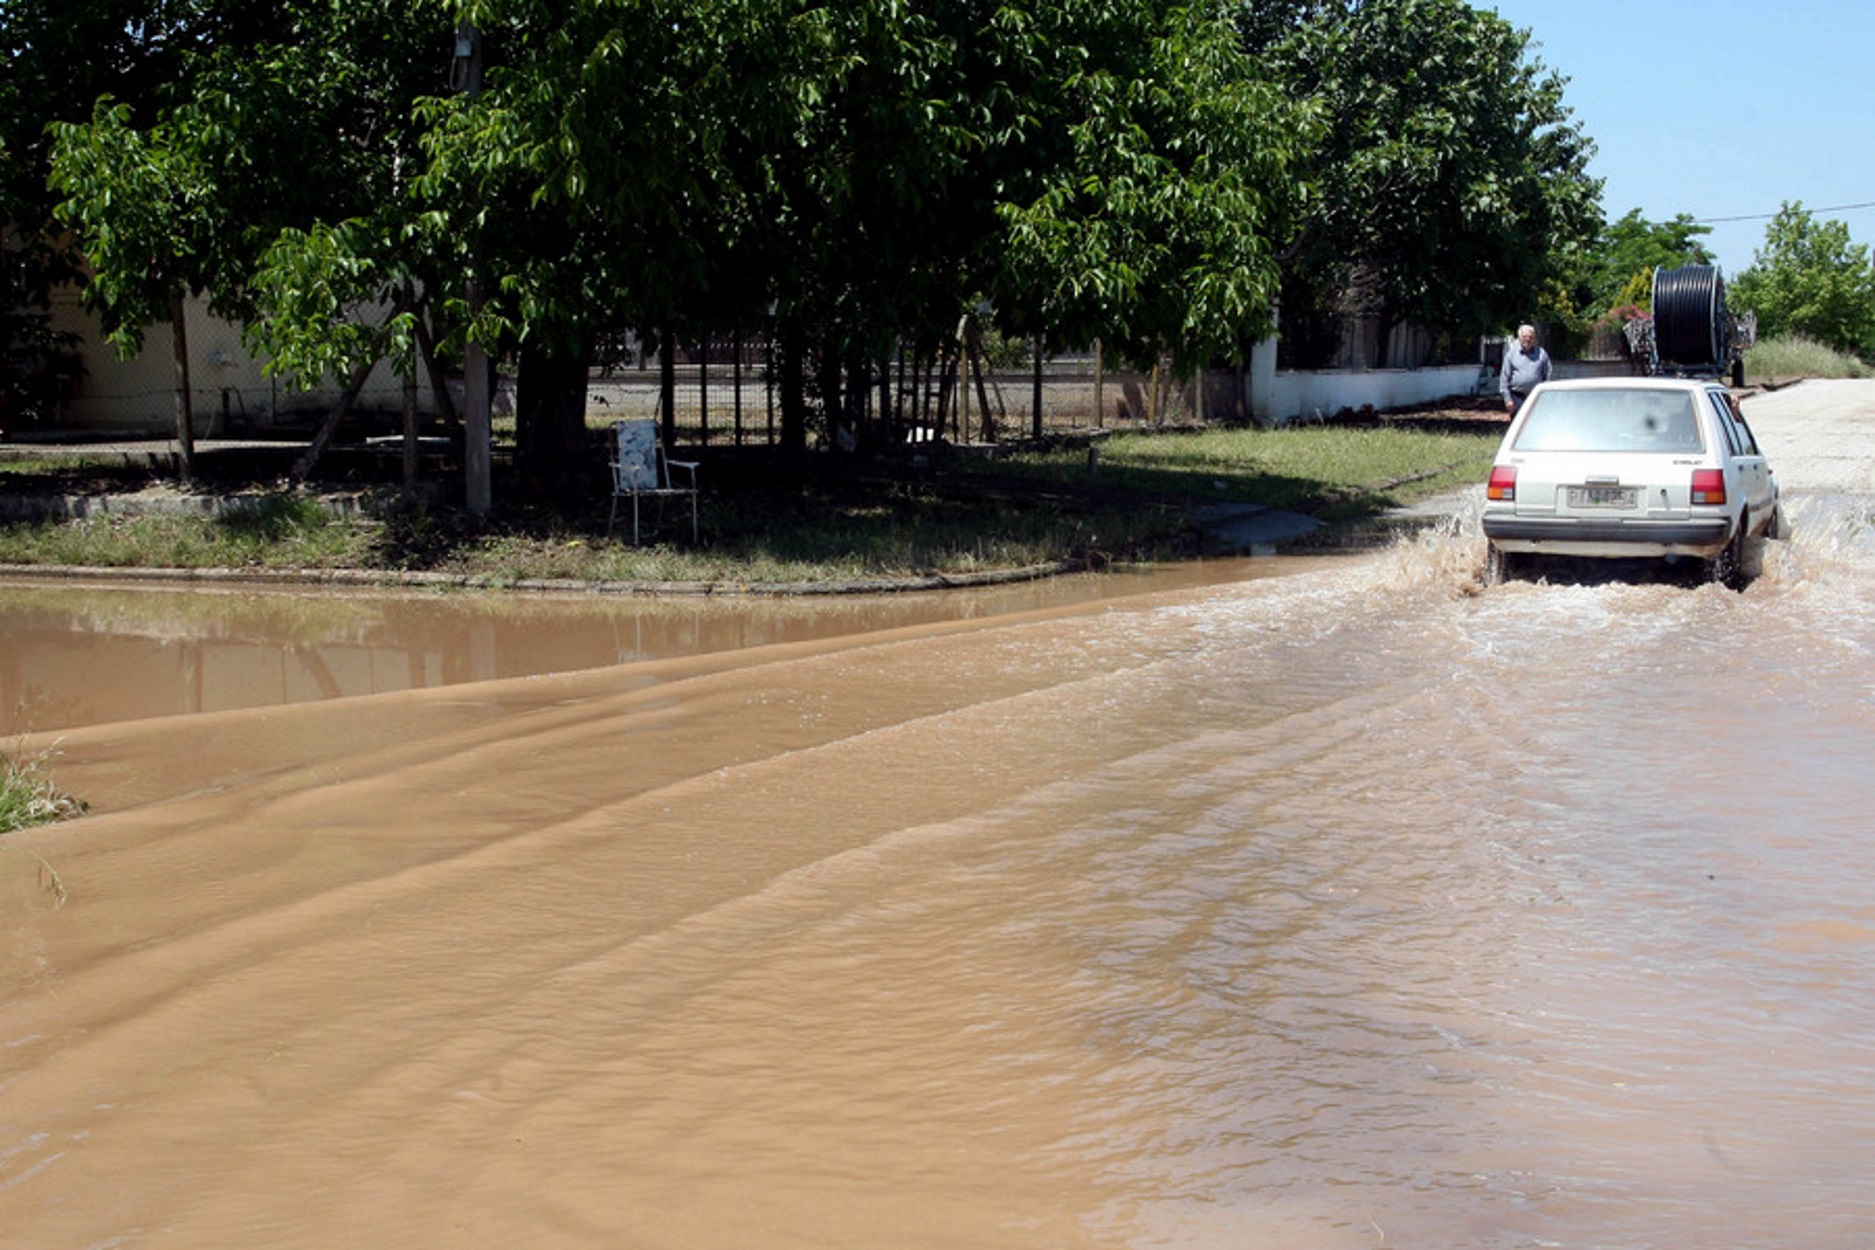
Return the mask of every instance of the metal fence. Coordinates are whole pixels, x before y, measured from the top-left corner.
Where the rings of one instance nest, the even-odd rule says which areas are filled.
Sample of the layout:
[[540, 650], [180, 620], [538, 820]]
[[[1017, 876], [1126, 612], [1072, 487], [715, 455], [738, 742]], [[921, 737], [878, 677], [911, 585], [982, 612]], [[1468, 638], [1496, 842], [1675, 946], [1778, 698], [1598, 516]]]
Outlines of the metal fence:
[[[1220, 366], [1195, 380], [1176, 379], [1167, 363], [1146, 371], [1121, 366], [1095, 349], [1036, 354], [1031, 343], [971, 339], [967, 361], [954, 340], [937, 360], [907, 354], [850, 383], [841, 401], [831, 405], [808, 381], [807, 438], [820, 447], [934, 440], [985, 443], [1087, 430], [1246, 424], [1250, 417], [1244, 369]], [[175, 429], [176, 374], [170, 326], [150, 326], [142, 353], [128, 361], [116, 359], [71, 297], [60, 318], [81, 332], [73, 381], [10, 422], [15, 433], [103, 431], [162, 435]], [[343, 378], [303, 392], [270, 375], [250, 353], [239, 329], [192, 305], [187, 321], [192, 407], [196, 437], [294, 437], [318, 426], [339, 400]], [[774, 444], [780, 439], [782, 401], [771, 343], [758, 334], [690, 342], [673, 363], [670, 406], [680, 442], [711, 447]], [[603, 337], [586, 389], [586, 420], [595, 429], [626, 416], [662, 416], [661, 361], [635, 334]], [[1379, 356], [1391, 368], [1422, 366], [1435, 347], [1454, 350], [1406, 327], [1381, 336], [1378, 323], [1356, 322], [1331, 328], [1339, 350], [1334, 359]], [[402, 370], [380, 361], [338, 437], [398, 429], [408, 396]], [[510, 370], [495, 392], [497, 440], [514, 438], [514, 378]], [[441, 411], [427, 368], [417, 370], [414, 401], [426, 419]], [[1296, 370], [1285, 339], [1279, 340], [1278, 368]], [[445, 384], [459, 413], [462, 389], [459, 375]]]
[[[868, 379], [854, 381], [845, 411], [831, 415], [819, 408], [810, 415], [809, 437], [817, 445], [837, 445], [860, 436], [859, 430], [892, 430], [895, 441], [985, 443], [1100, 429], [1147, 428], [1240, 421], [1244, 415], [1238, 371], [1225, 369], [1190, 381], [1174, 379], [1168, 364], [1149, 372], [1114, 367], [1095, 351], [1047, 356], [1018, 367], [992, 367], [954, 359], [938, 363], [898, 360]], [[673, 365], [672, 409], [679, 440], [691, 446], [768, 445], [779, 440], [781, 400], [769, 345], [760, 339], [684, 352]], [[587, 387], [588, 423], [662, 416], [660, 364], [654, 356], [627, 354], [624, 360], [594, 366]]]

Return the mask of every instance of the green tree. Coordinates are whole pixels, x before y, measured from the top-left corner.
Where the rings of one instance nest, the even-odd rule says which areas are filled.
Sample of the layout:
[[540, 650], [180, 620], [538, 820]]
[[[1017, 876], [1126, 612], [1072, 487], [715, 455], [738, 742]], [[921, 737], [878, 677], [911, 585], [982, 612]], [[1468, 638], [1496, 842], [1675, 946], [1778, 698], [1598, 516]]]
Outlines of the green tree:
[[56, 196], [47, 183], [50, 148], [49, 121], [78, 122], [91, 116], [94, 99], [106, 89], [148, 108], [185, 48], [228, 19], [209, 4], [178, 0], [153, 8], [146, 0], [7, 0], [0, 4], [0, 293], [0, 410], [34, 406], [40, 399], [29, 374], [75, 370], [71, 336], [53, 333], [48, 313], [50, 289], [78, 277], [77, 257], [63, 242], [52, 221]]
[[50, 149], [49, 122], [83, 122], [92, 116], [95, 99], [107, 90], [141, 110], [153, 109], [159, 88], [172, 79], [186, 50], [227, 23], [229, 18], [204, 0], [175, 0], [157, 5], [145, 0], [8, 0], [0, 6], [0, 221], [9, 229], [8, 252], [33, 264], [15, 275], [30, 295], [43, 296], [46, 283], [69, 277], [69, 270], [52, 267], [58, 258], [50, 227], [55, 196], [47, 186]]
[[1618, 306], [1633, 302], [1645, 309], [1655, 269], [1714, 264], [1714, 258], [1701, 240], [1711, 230], [1684, 213], [1662, 222], [1647, 221], [1637, 207], [1602, 228], [1584, 265], [1585, 306], [1597, 316], [1604, 316]]
[[[628, 325], [662, 341], [761, 324], [771, 303], [800, 304], [804, 271], [846, 253], [809, 232], [843, 200], [835, 177], [865, 177], [869, 153], [852, 153], [856, 172], [810, 180], [815, 129], [833, 111], [842, 76], [876, 64], [887, 74], [896, 63], [855, 44], [853, 25], [871, 6], [801, 9], [783, 0], [690, 0], [659, 6], [597, 2], [547, 5], [515, 0], [471, 9], [491, 49], [483, 90], [475, 96], [435, 97], [420, 105], [428, 160], [418, 191], [436, 207], [424, 228], [460, 242], [464, 275], [476, 277], [488, 300], [477, 312], [482, 340], [510, 342], [522, 356], [521, 416], [543, 472], [581, 436], [584, 362], [595, 335]], [[529, 382], [548, 379], [553, 402], [537, 402]], [[803, 437], [796, 403], [786, 424], [797, 443]], [[923, 154], [913, 148], [893, 154], [903, 168]]]
[[[215, 20], [197, 23], [153, 69], [153, 81], [133, 100], [102, 96], [87, 117], [50, 126], [49, 184], [87, 262], [86, 293], [121, 352], [137, 350], [146, 326], [168, 320], [174, 329], [179, 375], [188, 367], [178, 310], [185, 295], [206, 294], [214, 311], [249, 326], [250, 337], [290, 385], [315, 386], [326, 373], [349, 374], [385, 353], [389, 329], [414, 333], [413, 314], [435, 271], [420, 249], [404, 246], [408, 221], [399, 202], [418, 157], [411, 103], [440, 78], [448, 43], [419, 6], [306, 3], [203, 6]], [[406, 310], [390, 327], [367, 327], [363, 321], [387, 306]], [[329, 256], [343, 249], [348, 263], [318, 273], [305, 256]], [[177, 416], [187, 470], [188, 415], [184, 404]], [[179, 377], [178, 396], [187, 398], [186, 377]]]
[[1767, 227], [1764, 243], [1754, 253], [1753, 263], [1730, 284], [1729, 303], [1737, 310], [1755, 312], [1760, 337], [1803, 335], [1840, 351], [1868, 356], [1875, 352], [1875, 271], [1867, 245], [1853, 243], [1847, 226], [1837, 220], [1819, 221], [1798, 202], [1786, 202]]
[[[1253, 80], [1222, 0], [1043, 0], [1018, 8], [1000, 0], [866, 1], [832, 7], [777, 0], [472, 0], [459, 10], [484, 36], [486, 74], [477, 93], [442, 90], [443, 14], [431, 1], [289, 0], [266, 22], [230, 22], [187, 44], [146, 101], [110, 101], [60, 126], [52, 177], [93, 270], [91, 293], [126, 346], [183, 290], [207, 292], [217, 308], [242, 317], [277, 367], [307, 382], [372, 358], [389, 334], [497, 344], [520, 361], [520, 450], [541, 471], [585, 461], [582, 382], [596, 334], [628, 326], [669, 336], [760, 324], [772, 308], [789, 334], [791, 438], [802, 434], [803, 360], [813, 354], [829, 409], [845, 401], [895, 342], [936, 343], [981, 299], [1011, 332], [1107, 338], [1141, 358], [1167, 350], [1186, 368], [1264, 324], [1275, 281], [1274, 250], [1290, 197], [1295, 110]], [[393, 309], [383, 333], [359, 324], [358, 311]]]
[[476, 251], [504, 274], [496, 330], [572, 353], [603, 317], [656, 329], [747, 323], [772, 305], [783, 319], [786, 431], [799, 440], [805, 355], [816, 357], [822, 402], [831, 412], [863, 392], [868, 369], [899, 341], [930, 344], [953, 332], [963, 311], [985, 297], [1007, 330], [1075, 338], [1109, 335], [1137, 354], [1172, 349], [1186, 365], [1265, 319], [1274, 276], [1271, 242], [1286, 194], [1287, 106], [1247, 80], [1248, 65], [1229, 39], [1228, 7], [1145, 0], [1052, 0], [1018, 9], [992, 0], [803, 7], [780, 0], [689, 0], [648, 32], [636, 6], [583, 3], [543, 21], [528, 4], [485, 5], [474, 11], [499, 47], [480, 98], [429, 104], [432, 186], [476, 186], [502, 206], [479, 217]]
[[1044, 116], [1039, 133], [1060, 143], [998, 208], [1007, 232], [991, 244], [1002, 254], [995, 289], [1013, 330], [1047, 330], [1075, 343], [1099, 339], [1140, 362], [1169, 354], [1177, 371], [1190, 372], [1266, 333], [1280, 278], [1277, 249], [1299, 199], [1294, 167], [1302, 158], [1308, 118], [1258, 77], [1223, 7], [1145, 6], [1105, 31], [1081, 63], [1060, 74], [1065, 106], [1056, 125]]
[[88, 299], [101, 311], [108, 336], [126, 356], [140, 349], [146, 325], [170, 323], [176, 374], [176, 431], [182, 476], [192, 474], [193, 446], [189, 364], [184, 306], [187, 295], [204, 287], [221, 251], [211, 188], [165, 130], [144, 131], [132, 126], [130, 106], [101, 99], [90, 123], [56, 123], [51, 185], [74, 196], [59, 208], [62, 216], [78, 231], [91, 273], [87, 286]]
[[1307, 338], [1308, 323], [1353, 312], [1375, 315], [1388, 327], [1407, 320], [1469, 334], [1515, 322], [1534, 308], [1546, 286], [1559, 280], [1599, 226], [1599, 183], [1586, 174], [1593, 147], [1562, 102], [1565, 81], [1528, 53], [1529, 34], [1458, 0], [1296, 0], [1245, 6], [1240, 24], [1247, 44], [1276, 81], [1315, 110], [1321, 124], [1305, 169], [1314, 192], [1284, 254], [1283, 325]]

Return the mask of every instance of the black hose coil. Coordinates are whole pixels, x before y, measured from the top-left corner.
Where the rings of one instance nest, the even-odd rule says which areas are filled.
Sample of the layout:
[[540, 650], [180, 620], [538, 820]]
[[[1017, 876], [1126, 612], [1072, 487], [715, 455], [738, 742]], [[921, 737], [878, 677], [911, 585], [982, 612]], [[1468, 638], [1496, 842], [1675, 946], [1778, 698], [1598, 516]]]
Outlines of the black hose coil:
[[1729, 337], [1723, 280], [1716, 266], [1691, 265], [1672, 269], [1655, 269], [1652, 299], [1656, 351], [1661, 361], [1692, 366], [1725, 365]]

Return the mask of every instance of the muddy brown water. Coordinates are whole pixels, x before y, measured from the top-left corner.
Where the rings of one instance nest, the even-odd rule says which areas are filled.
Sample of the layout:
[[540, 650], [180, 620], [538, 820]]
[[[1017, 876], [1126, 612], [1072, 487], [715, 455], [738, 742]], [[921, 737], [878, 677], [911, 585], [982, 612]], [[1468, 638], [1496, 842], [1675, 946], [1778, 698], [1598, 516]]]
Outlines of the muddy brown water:
[[764, 645], [878, 632], [930, 622], [968, 620], [1131, 597], [1151, 591], [1276, 575], [1295, 567], [1245, 559], [1056, 578], [960, 590], [872, 595], [549, 595], [470, 592], [351, 591], [238, 585], [198, 586], [19, 579], [0, 583], [0, 738], [127, 720], [280, 705], [654, 661]]
[[[1173, 584], [1037, 588], [970, 606], [745, 604], [719, 620], [703, 605], [432, 603], [429, 625], [383, 598], [299, 596], [183, 608], [82, 588], [26, 589], [30, 647], [2, 644], [9, 681], [66, 717], [26, 741], [60, 738], [56, 776], [95, 803], [91, 818], [10, 838], [0, 857], [0, 1245], [11, 1247], [1688, 1247], [1864, 1247], [1875, 1238], [1875, 665], [1875, 543], [1865, 494], [1818, 488], [1792, 498], [1795, 532], [1744, 594], [1633, 581], [1517, 585], [1477, 595], [1475, 518], [1377, 554], [1306, 564], [1212, 565]], [[250, 649], [273, 658], [265, 698], [232, 695]], [[168, 656], [188, 679], [108, 691]], [[296, 687], [316, 651], [331, 680]]]

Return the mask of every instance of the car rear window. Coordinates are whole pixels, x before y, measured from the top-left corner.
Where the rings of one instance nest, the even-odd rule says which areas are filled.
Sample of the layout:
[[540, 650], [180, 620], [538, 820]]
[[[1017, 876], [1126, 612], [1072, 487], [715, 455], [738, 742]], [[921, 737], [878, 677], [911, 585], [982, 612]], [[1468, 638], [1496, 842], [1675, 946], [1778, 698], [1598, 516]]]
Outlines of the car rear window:
[[1590, 390], [1560, 390], [1541, 393], [1532, 405], [1514, 445], [1518, 451], [1624, 451], [1670, 453], [1702, 451], [1701, 437], [1690, 394], [1652, 389], [1605, 388]]

